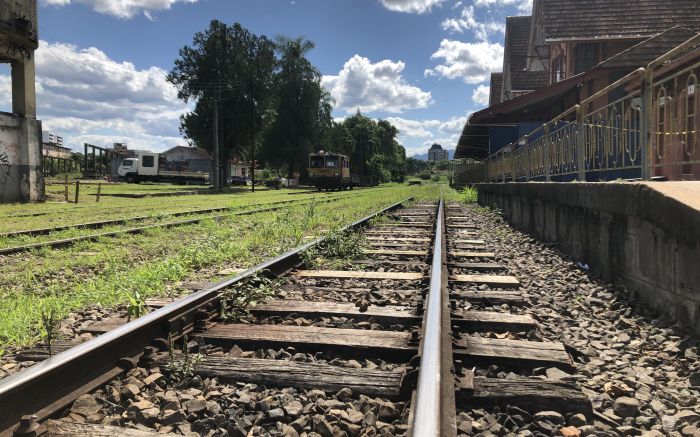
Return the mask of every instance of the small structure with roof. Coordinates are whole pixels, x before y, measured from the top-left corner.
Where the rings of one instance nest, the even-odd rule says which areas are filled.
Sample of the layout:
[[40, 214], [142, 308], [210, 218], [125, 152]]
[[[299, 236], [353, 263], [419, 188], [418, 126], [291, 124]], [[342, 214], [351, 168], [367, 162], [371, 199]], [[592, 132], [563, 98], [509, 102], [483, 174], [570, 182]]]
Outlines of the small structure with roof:
[[441, 145], [436, 143], [431, 146], [428, 152], [428, 161], [445, 161], [449, 160], [449, 155], [448, 151], [443, 149]]

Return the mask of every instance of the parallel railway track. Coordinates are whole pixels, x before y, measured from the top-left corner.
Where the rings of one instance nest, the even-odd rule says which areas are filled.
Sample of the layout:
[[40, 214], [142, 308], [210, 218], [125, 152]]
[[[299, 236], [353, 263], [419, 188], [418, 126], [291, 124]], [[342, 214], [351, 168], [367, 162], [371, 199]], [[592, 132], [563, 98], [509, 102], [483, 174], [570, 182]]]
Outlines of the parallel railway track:
[[[192, 209], [188, 210], [147, 215], [128, 217], [123, 218], [71, 224], [42, 228], [20, 230], [4, 232], [0, 232], [0, 238], [9, 238], [23, 236], [31, 236], [46, 235], [57, 232], [68, 230], [85, 228], [86, 229], [95, 229], [112, 225], [123, 224], [129, 222], [135, 222], [166, 217], [177, 217], [189, 215], [205, 214], [228, 211], [239, 210], [248, 207], [261, 207], [297, 203], [300, 199], [292, 199], [290, 200], [265, 202], [221, 207]], [[343, 196], [336, 196], [328, 195], [323, 198], [343, 198]], [[295, 194], [308, 194], [306, 193], [292, 193]]]
[[[228, 435], [254, 435], [257, 426], [273, 435], [291, 436], [313, 431], [323, 436], [352, 435], [368, 432], [384, 435], [443, 436], [470, 435], [469, 431], [457, 427], [457, 417], [473, 408], [518, 406], [526, 410], [591, 413], [589, 401], [573, 384], [524, 377], [535, 366], [569, 368], [574, 364], [563, 344], [519, 339], [537, 325], [530, 316], [495, 310], [492, 304], [524, 305], [517, 278], [509, 277], [460, 207], [438, 204], [393, 205], [348, 227], [363, 233], [367, 241], [366, 258], [353, 261], [349, 269], [306, 268], [301, 253], [317, 244], [318, 240], [175, 302], [150, 302], [158, 309], [128, 324], [122, 318], [106, 319], [88, 329], [99, 337], [69, 349], [28, 369], [0, 381], [0, 435], [10, 435], [25, 415], [21, 428], [41, 427], [52, 435], [156, 435], [155, 423], [161, 435], [189, 431], [206, 433], [226, 422]], [[191, 390], [177, 399], [178, 423], [169, 423], [176, 411], [166, 410], [160, 371], [169, 364], [167, 337], [190, 340], [186, 348], [203, 354], [192, 370], [203, 381], [217, 381], [216, 389], [176, 387], [167, 390]], [[221, 294], [263, 274], [275, 278], [276, 297], [252, 308], [241, 320], [223, 320]], [[139, 380], [143, 383], [131, 400], [117, 401], [109, 394]], [[512, 369], [513, 375], [484, 375], [491, 365]], [[104, 411], [123, 411], [122, 418], [105, 424]], [[98, 409], [103, 416], [85, 417], [85, 402]], [[380, 214], [388, 214], [393, 221], [370, 222]], [[127, 430], [114, 425], [130, 425], [141, 430]], [[222, 418], [221, 408], [236, 412]], [[492, 310], [473, 309], [485, 302]]]
[[[332, 197], [325, 197], [320, 200], [300, 201], [293, 200], [267, 203], [264, 208], [252, 209], [237, 211], [241, 207], [225, 207], [164, 214], [158, 217], [151, 217], [147, 216], [123, 219], [119, 219], [41, 229], [18, 231], [0, 234], [0, 237], [12, 238], [26, 236], [49, 235], [56, 232], [79, 229], [94, 229], [114, 225], [165, 217], [175, 217], [187, 215], [193, 215], [198, 217], [182, 220], [158, 223], [99, 233], [19, 245], [0, 248], [0, 255], [7, 255], [36, 249], [65, 247], [83, 241], [93, 241], [107, 237], [116, 237], [121, 235], [142, 233], [152, 229], [174, 227], [201, 223], [205, 220], [217, 220], [233, 216], [242, 216], [279, 210], [287, 206], [309, 205], [311, 202], [324, 203], [338, 201], [350, 196], [334, 196]], [[224, 214], [211, 214], [224, 211], [234, 211]]]

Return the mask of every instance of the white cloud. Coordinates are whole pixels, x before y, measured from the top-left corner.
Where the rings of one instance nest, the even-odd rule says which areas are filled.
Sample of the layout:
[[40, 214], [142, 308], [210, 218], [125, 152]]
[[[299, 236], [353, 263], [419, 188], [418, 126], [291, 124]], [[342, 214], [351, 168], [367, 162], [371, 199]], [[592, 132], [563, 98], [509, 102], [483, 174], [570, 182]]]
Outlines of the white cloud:
[[446, 121], [440, 124], [439, 131], [444, 134], [450, 134], [461, 133], [462, 129], [468, 118], [471, 113], [470, 111], [466, 116], [459, 116], [453, 117]]
[[441, 122], [437, 120], [422, 120], [424, 121], [406, 119], [398, 117], [388, 117], [387, 120], [399, 130], [399, 135], [403, 137], [421, 138], [432, 137], [433, 133], [429, 129], [438, 128]]
[[402, 145], [406, 148], [408, 156], [425, 153], [433, 143], [438, 143], [447, 148], [454, 148], [457, 143], [463, 127], [471, 112], [464, 116], [455, 116], [443, 121], [434, 119], [422, 120], [409, 119], [398, 117], [388, 117], [387, 120], [399, 129], [398, 139]]
[[330, 93], [336, 103], [336, 108], [345, 110], [349, 113], [359, 109], [364, 112], [383, 111], [394, 113], [399, 113], [407, 109], [426, 108], [431, 102], [431, 93], [424, 91], [420, 88], [408, 84], [401, 74], [405, 67], [404, 63], [400, 61], [383, 60], [373, 64], [369, 59], [356, 55], [346, 62], [339, 74], [334, 76], [328, 75], [322, 77], [322, 84]]
[[472, 100], [476, 103], [483, 106], [488, 106], [490, 98], [490, 86], [480, 85], [472, 92]]
[[132, 18], [137, 13], [143, 12], [148, 20], [154, 19], [150, 12], [170, 9], [174, 3], [194, 3], [199, 0], [43, 0], [47, 5], [62, 6], [73, 4], [83, 4], [93, 9], [98, 13], [110, 15], [124, 19]]
[[431, 11], [432, 7], [438, 5], [445, 0], [380, 0], [384, 7], [392, 11], [407, 13], [413, 13], [422, 14]]
[[425, 76], [437, 76], [452, 79], [461, 79], [468, 84], [476, 84], [489, 80], [491, 72], [496, 72], [502, 69], [504, 47], [499, 43], [492, 44], [484, 41], [476, 43], [466, 43], [453, 40], [443, 39], [438, 50], [430, 57], [434, 59], [443, 59], [442, 63], [434, 68], [425, 70]]
[[498, 7], [509, 6], [516, 6], [520, 12], [531, 13], [532, 9], [533, 1], [531, 0], [475, 0], [474, 3], [477, 7], [490, 7], [494, 6]]
[[478, 21], [475, 14], [474, 6], [471, 5], [463, 8], [459, 18], [449, 18], [444, 20], [441, 24], [443, 29], [452, 33], [462, 33], [466, 30], [472, 30], [479, 41], [488, 41], [491, 34], [499, 33], [500, 34], [505, 32], [505, 25], [501, 22], [491, 20], [484, 22]]
[[[102, 146], [121, 141], [129, 143], [129, 147], [159, 151], [185, 142], [179, 135], [179, 116], [191, 108], [178, 99], [175, 88], [165, 81], [166, 71], [156, 67], [139, 70], [131, 63], [114, 61], [97, 48], [79, 49], [72, 45], [57, 43], [51, 44], [41, 41], [36, 54], [36, 79], [38, 118], [42, 120], [43, 128], [64, 137], [64, 144], [78, 149], [84, 141]], [[0, 97], [9, 92], [10, 82], [9, 77], [0, 75]]]

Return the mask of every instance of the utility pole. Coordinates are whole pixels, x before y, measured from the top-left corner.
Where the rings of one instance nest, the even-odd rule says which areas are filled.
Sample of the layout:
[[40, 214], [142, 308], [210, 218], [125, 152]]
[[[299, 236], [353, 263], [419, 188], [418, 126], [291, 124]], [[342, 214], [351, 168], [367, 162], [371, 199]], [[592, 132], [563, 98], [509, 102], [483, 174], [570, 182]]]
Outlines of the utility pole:
[[221, 88], [222, 84], [221, 75], [221, 62], [225, 53], [226, 35], [226, 24], [223, 24], [223, 31], [220, 35], [221, 41], [217, 41], [217, 82], [215, 86], [214, 108], [213, 109], [214, 114], [213, 133], [213, 154], [212, 152], [214, 163], [213, 176], [213, 181], [212, 181], [214, 189], [221, 189], [223, 186], [222, 182], [220, 153], [219, 130], [218, 121], [219, 123], [218, 108], [218, 104], [221, 99]]
[[221, 93], [217, 91], [217, 95], [214, 100], [213, 117], [213, 153], [214, 167], [212, 173], [213, 177], [212, 182], [214, 189], [220, 189], [220, 173], [219, 150], [218, 108], [218, 101]]
[[255, 113], [253, 91], [253, 85], [252, 70], [249, 78], [250, 96], [249, 94], [250, 105], [251, 127], [251, 177], [252, 183], [251, 188], [253, 193], [255, 190]]

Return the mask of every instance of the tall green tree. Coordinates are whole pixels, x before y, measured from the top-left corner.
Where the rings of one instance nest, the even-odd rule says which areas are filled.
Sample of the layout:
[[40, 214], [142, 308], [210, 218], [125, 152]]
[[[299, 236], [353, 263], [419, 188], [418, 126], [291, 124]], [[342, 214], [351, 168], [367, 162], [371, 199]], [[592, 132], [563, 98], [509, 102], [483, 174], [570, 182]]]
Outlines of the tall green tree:
[[301, 38], [291, 39], [284, 37], [278, 37], [276, 46], [278, 55], [278, 67], [275, 77], [275, 88], [277, 96], [277, 102], [275, 110], [276, 116], [270, 127], [263, 144], [262, 153], [267, 162], [278, 168], [286, 167], [289, 177], [305, 168], [309, 153], [313, 150], [322, 138], [324, 132], [329, 130], [332, 122], [329, 96], [323, 90], [320, 84], [321, 76], [317, 68], [308, 60], [307, 55], [314, 47], [313, 42]]
[[403, 181], [406, 174], [405, 149], [397, 142], [398, 129], [389, 122], [385, 120], [376, 121], [364, 116], [358, 111], [355, 115], [346, 119], [341, 123], [335, 123], [331, 129], [329, 150], [351, 156], [351, 171], [361, 176], [365, 182], [378, 182]]
[[218, 104], [218, 114], [220, 157], [222, 163], [234, 156], [249, 156], [253, 138], [258, 138], [264, 133], [274, 97], [273, 79], [276, 63], [274, 42], [263, 36], [255, 35], [237, 23], [231, 26], [214, 19], [208, 29], [194, 35], [192, 45], [183, 47], [173, 69], [167, 77], [168, 81], [177, 87], [179, 98], [187, 102], [195, 101], [194, 110], [181, 116], [181, 133], [192, 144], [212, 152], [214, 148], [213, 118], [214, 104]]

